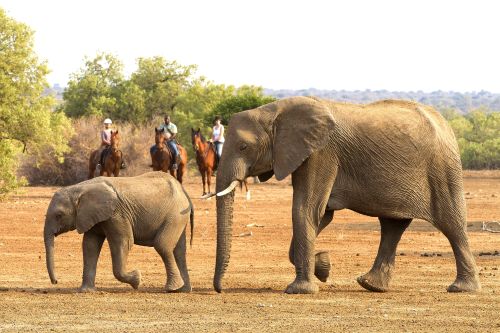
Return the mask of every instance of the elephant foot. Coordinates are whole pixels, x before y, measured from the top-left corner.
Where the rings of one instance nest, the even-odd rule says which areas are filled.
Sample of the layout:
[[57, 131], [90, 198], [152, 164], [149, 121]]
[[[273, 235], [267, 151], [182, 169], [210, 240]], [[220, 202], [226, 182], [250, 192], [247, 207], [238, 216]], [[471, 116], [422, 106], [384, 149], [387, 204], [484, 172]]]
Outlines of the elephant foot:
[[131, 273], [132, 276], [129, 283], [134, 289], [138, 289], [139, 286], [141, 282], [141, 275], [140, 271], [136, 270]]
[[327, 251], [323, 251], [315, 254], [315, 268], [314, 275], [322, 282], [326, 282], [329, 276], [329, 274], [331, 267], [330, 261], [329, 254]]
[[478, 292], [481, 290], [481, 286], [479, 281], [477, 277], [473, 277], [471, 278], [457, 278], [447, 289], [448, 292]]
[[96, 290], [95, 286], [86, 286], [82, 285], [78, 290], [78, 292], [83, 293], [88, 293], [95, 292]]
[[[167, 292], [172, 292], [181, 291], [184, 287], [184, 282], [181, 277], [177, 278], [168, 279], [165, 288]], [[186, 286], [186, 290], [188, 287], [190, 290], [190, 286]]]
[[167, 292], [176, 293], [189, 293], [193, 290], [192, 289], [191, 285], [185, 285], [180, 288], [175, 290], [168, 290], [167, 288]]
[[388, 290], [389, 279], [381, 273], [378, 274], [370, 272], [357, 278], [357, 282], [364, 288], [370, 291], [379, 292], [387, 292]]
[[308, 280], [297, 280], [297, 278], [294, 282], [288, 285], [285, 291], [285, 293], [290, 294], [314, 294], [319, 292], [319, 288], [315, 283], [307, 281]]

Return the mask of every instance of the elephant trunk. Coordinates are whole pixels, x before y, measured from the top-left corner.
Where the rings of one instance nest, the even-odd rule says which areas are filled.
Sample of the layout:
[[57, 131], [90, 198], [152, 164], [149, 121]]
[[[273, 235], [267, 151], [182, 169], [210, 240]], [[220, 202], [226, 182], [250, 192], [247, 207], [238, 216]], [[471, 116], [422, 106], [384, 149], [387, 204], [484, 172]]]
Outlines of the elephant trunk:
[[222, 289], [222, 279], [226, 270], [227, 266], [229, 262], [231, 246], [232, 236], [233, 210], [234, 196], [234, 191], [231, 192], [221, 197], [217, 196], [217, 242], [216, 265], [213, 283], [215, 290], [220, 293]]
[[55, 234], [49, 230], [50, 229], [46, 227], [44, 231], [44, 238], [46, 253], [46, 264], [48, 273], [52, 284], [57, 284], [57, 279], [55, 275], [54, 266], [54, 242]]

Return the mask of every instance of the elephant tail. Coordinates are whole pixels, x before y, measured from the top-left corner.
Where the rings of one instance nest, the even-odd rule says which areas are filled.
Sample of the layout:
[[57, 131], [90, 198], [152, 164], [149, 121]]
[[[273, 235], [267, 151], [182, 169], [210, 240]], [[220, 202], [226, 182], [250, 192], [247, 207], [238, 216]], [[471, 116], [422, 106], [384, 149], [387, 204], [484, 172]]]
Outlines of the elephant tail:
[[188, 200], [190, 208], [190, 245], [191, 247], [193, 243], [194, 229], [194, 207], [190, 198], [190, 197], [182, 185], [181, 186], [183, 191], [185, 195]]
[[194, 233], [194, 209], [192, 205], [191, 204], [190, 221], [190, 246], [192, 246]]

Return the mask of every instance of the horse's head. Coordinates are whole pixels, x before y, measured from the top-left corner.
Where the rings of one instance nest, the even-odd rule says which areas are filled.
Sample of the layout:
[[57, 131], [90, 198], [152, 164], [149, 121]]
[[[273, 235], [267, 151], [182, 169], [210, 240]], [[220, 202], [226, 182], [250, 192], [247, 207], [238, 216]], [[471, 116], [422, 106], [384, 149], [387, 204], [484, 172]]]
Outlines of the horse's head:
[[205, 140], [201, 133], [201, 129], [199, 127], [197, 131], [192, 128], [192, 141], [193, 149], [196, 151], [200, 150], [201, 144], [205, 142]]
[[111, 137], [110, 141], [111, 143], [111, 147], [113, 151], [117, 151], [119, 146], [120, 140], [120, 136], [118, 130], [114, 131], [111, 131]]
[[165, 143], [165, 140], [164, 129], [158, 130], [159, 129], [155, 128], [155, 140], [156, 148], [162, 151], [165, 146], [164, 141]]

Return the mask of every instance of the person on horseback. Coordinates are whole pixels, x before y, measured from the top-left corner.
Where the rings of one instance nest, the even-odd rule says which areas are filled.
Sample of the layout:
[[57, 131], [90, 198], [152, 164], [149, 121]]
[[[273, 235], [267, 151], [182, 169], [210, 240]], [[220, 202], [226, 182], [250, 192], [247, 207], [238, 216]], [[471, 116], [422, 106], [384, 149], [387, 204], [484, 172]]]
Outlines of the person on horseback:
[[225, 140], [224, 135], [224, 127], [221, 123], [221, 117], [217, 116], [216, 116], [214, 120], [214, 125], [212, 131], [212, 137], [210, 141], [214, 143], [217, 157], [218, 162], [219, 161], [222, 153], [223, 145], [223, 144]]
[[104, 159], [105, 153], [109, 148], [111, 145], [111, 139], [112, 129], [110, 128], [112, 123], [111, 119], [107, 118], [106, 118], [103, 123], [104, 124], [104, 128], [101, 132], [101, 140], [100, 153], [100, 157], [98, 167], [102, 167]]
[[[177, 130], [177, 126], [171, 122], [170, 116], [167, 113], [164, 117], [164, 123], [159, 126], [157, 130], [163, 130], [165, 134], [166, 139], [166, 143], [168, 147], [172, 153], [174, 162], [172, 165], [172, 169], [175, 170], [177, 169], [179, 161], [179, 153], [176, 142]], [[150, 149], [150, 153], [152, 158], [156, 150], [156, 145], [153, 145]]]

